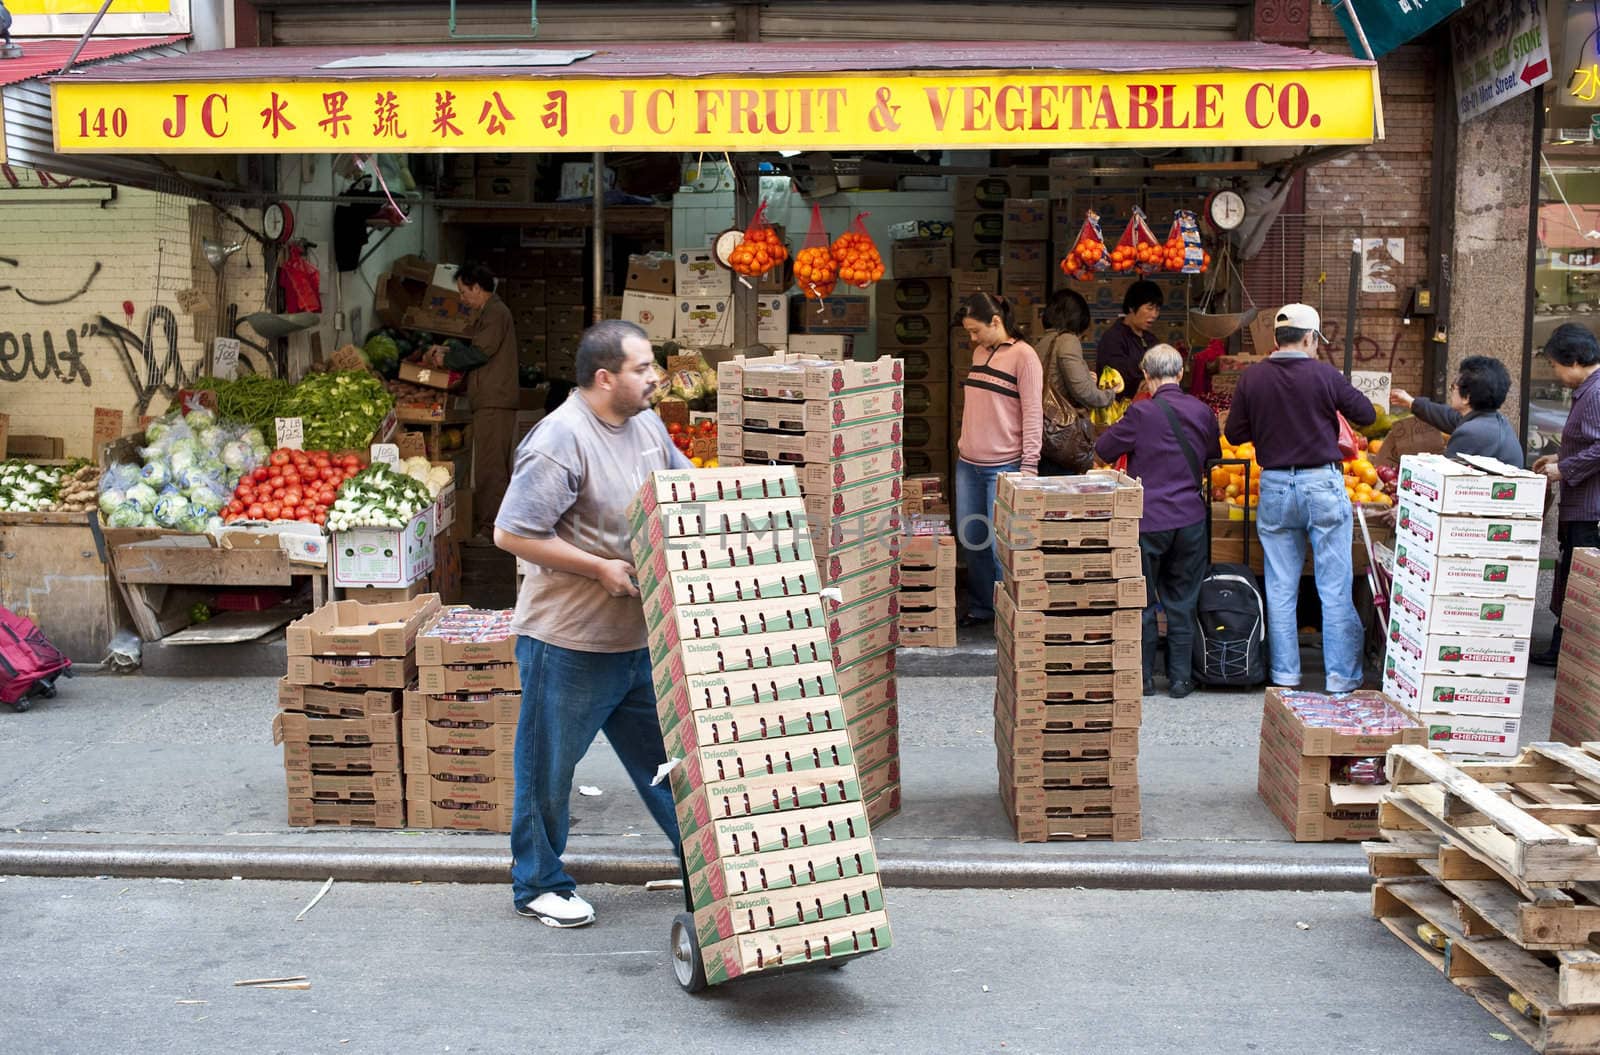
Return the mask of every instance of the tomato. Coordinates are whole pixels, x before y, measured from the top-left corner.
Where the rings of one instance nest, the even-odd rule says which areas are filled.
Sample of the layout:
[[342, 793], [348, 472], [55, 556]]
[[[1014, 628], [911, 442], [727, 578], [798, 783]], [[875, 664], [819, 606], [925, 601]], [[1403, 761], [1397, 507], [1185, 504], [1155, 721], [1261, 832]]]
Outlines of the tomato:
[[302, 511], [296, 518], [297, 522], [314, 523], [314, 515], [308, 511]]
[[342, 479], [343, 475], [340, 469], [325, 465], [319, 469], [318, 476], [325, 481], [337, 481]]
[[286, 486], [293, 484], [298, 484], [301, 480], [301, 473], [292, 468], [283, 473], [282, 477]]
[[295, 519], [298, 514], [298, 507], [285, 503], [280, 509], [278, 519], [291, 520]]
[[286, 489], [283, 497], [286, 504], [291, 505], [299, 505], [303, 496], [303, 492], [297, 487], [291, 487]]
[[342, 459], [342, 465], [347, 470], [358, 470], [363, 466], [360, 457], [354, 454], [347, 454]]
[[253, 500], [255, 495], [255, 489], [241, 485], [235, 493], [234, 498], [247, 503]]
[[313, 522], [320, 526], [325, 525], [327, 520], [327, 516], [325, 512], [319, 511], [313, 515]]
[[318, 452], [312, 457], [312, 462], [319, 470], [327, 468], [330, 464], [330, 460], [328, 456], [325, 452]]
[[264, 466], [255, 469], [249, 475], [250, 479], [257, 482], [263, 481], [269, 476], [269, 469]]
[[247, 508], [246, 512], [249, 518], [258, 520], [264, 518], [265, 514], [265, 506], [260, 503], [253, 503]]
[[281, 503], [274, 501], [264, 505], [265, 518], [273, 520], [279, 519], [282, 509]]
[[272, 453], [270, 460], [272, 465], [279, 466], [283, 466], [289, 464], [290, 460], [290, 455], [287, 450], [281, 449]]

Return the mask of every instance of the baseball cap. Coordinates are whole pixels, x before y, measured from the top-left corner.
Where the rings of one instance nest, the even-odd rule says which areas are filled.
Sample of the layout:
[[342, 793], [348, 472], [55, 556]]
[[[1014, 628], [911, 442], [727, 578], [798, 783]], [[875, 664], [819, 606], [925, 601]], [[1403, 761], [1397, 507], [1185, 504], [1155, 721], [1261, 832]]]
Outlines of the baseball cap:
[[1320, 316], [1316, 309], [1304, 303], [1292, 303], [1282, 307], [1277, 314], [1275, 321], [1275, 328], [1288, 327], [1312, 331], [1321, 342], [1327, 341], [1320, 330]]

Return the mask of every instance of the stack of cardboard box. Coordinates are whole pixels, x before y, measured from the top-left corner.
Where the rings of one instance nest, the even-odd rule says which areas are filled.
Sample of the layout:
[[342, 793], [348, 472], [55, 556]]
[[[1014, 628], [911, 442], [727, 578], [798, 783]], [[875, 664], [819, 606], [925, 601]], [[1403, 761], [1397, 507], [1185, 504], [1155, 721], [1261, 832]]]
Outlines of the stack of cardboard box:
[[1381, 795], [1388, 789], [1383, 766], [1390, 746], [1424, 743], [1425, 731], [1412, 715], [1381, 693], [1364, 691], [1336, 696], [1273, 687], [1266, 690], [1259, 757], [1258, 791], [1264, 803], [1300, 843], [1378, 838]]
[[1551, 738], [1574, 745], [1600, 740], [1600, 549], [1582, 548], [1575, 551], [1564, 597], [1561, 618], [1563, 635], [1556, 681], [1555, 701]]
[[[702, 247], [631, 256], [620, 308], [620, 318], [640, 325], [655, 344], [674, 341], [682, 347], [698, 349], [733, 346], [735, 340], [732, 301], [734, 275], [719, 263], [710, 249]], [[757, 292], [758, 327], [757, 342], [780, 349], [787, 344], [791, 321], [783, 293], [786, 287], [785, 268], [781, 266], [753, 281]]]
[[[858, 722], [879, 725], [885, 710], [896, 707], [895, 655], [899, 639], [899, 554], [903, 528], [903, 455], [900, 449], [903, 360], [883, 357], [873, 362], [830, 362], [776, 357], [732, 360], [719, 366], [719, 460], [721, 465], [794, 465], [815, 540], [815, 556], [825, 584], [839, 593], [828, 613], [832, 657], [853, 732]], [[874, 746], [873, 766], [862, 765], [874, 793], [872, 804], [877, 818], [899, 809], [898, 739], [894, 731]]]
[[577, 343], [588, 323], [582, 231], [578, 233], [575, 245], [559, 231], [551, 231], [548, 238], [538, 239], [551, 244], [494, 250], [484, 255], [487, 264], [500, 280], [498, 293], [511, 311], [522, 364], [541, 368], [552, 380], [575, 381]]
[[933, 531], [919, 534], [916, 528], [917, 518], [912, 518], [908, 523], [909, 532], [901, 551], [900, 609], [900, 643], [902, 647], [929, 647], [952, 648], [956, 646], [956, 573], [957, 555], [954, 536], [950, 535], [948, 521], [931, 521]]
[[280, 712], [273, 722], [274, 741], [283, 744], [288, 794], [288, 819], [291, 826], [355, 826], [397, 828], [406, 824], [400, 736], [400, 695], [417, 673], [415, 646], [420, 629], [439, 612], [439, 596], [427, 593], [407, 602], [371, 605], [353, 601], [333, 602], [292, 623], [285, 632], [289, 666], [278, 692]]
[[949, 477], [951, 466], [950, 380], [951, 302], [948, 274], [933, 277], [897, 277], [877, 284], [877, 347], [880, 355], [902, 358], [905, 364], [906, 411], [906, 472]]
[[417, 637], [418, 683], [404, 695], [402, 740], [405, 759], [405, 790], [412, 827], [509, 832], [514, 790], [514, 743], [521, 706], [520, 681], [510, 611], [449, 608], [439, 611]]
[[1141, 831], [1137, 762], [1141, 705], [1140, 613], [1147, 600], [1136, 539], [1144, 498], [1138, 481], [1109, 470], [1079, 477], [1031, 478], [1011, 473], [1000, 478], [996, 519], [1004, 579], [995, 588], [998, 675], [995, 714], [1001, 796], [1021, 842], [1084, 838], [1139, 839]]
[[812, 551], [807, 504], [793, 468], [742, 466], [652, 473], [629, 512], [640, 586], [649, 629], [659, 715], [670, 769], [699, 943], [710, 983], [785, 965], [875, 951], [891, 943], [871, 834], [875, 797], [873, 777], [890, 713], [877, 712], [885, 728], [872, 730], [847, 716], [849, 704], [831, 658], [830, 627]]
[[1427, 728], [1429, 744], [1437, 750], [1466, 755], [1514, 755], [1518, 748], [1537, 584], [1546, 478], [1490, 459], [1468, 458], [1465, 463], [1434, 455], [1407, 455], [1401, 459], [1394, 566], [1384, 690], [1415, 713]]
[[1006, 199], [1004, 207], [1004, 234], [1001, 290], [1012, 308], [1015, 321], [1030, 338], [1036, 340], [1043, 331], [1042, 315], [1052, 273], [1059, 258], [1053, 257], [1050, 242], [1050, 201], [1046, 198], [1015, 197]]

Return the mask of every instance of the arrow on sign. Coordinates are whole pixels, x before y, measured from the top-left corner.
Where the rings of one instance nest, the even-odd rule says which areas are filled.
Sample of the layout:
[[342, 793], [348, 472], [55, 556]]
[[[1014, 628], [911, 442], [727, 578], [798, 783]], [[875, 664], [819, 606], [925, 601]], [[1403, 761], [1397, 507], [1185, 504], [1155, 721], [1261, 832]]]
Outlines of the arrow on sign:
[[1549, 61], [1541, 58], [1538, 62], [1528, 64], [1521, 73], [1520, 80], [1530, 86], [1539, 79], [1549, 75]]

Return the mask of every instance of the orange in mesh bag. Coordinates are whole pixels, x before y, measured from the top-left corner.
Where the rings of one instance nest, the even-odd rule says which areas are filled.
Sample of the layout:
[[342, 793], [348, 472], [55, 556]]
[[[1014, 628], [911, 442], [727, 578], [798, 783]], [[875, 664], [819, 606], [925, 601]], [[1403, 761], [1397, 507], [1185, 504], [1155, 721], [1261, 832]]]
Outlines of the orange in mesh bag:
[[821, 299], [831, 294], [835, 288], [838, 278], [838, 267], [831, 250], [826, 230], [818, 205], [813, 204], [812, 216], [805, 244], [795, 259], [795, 280], [807, 299]]
[[880, 253], [863, 222], [869, 214], [864, 212], [857, 215], [849, 230], [832, 243], [831, 252], [838, 270], [839, 279], [847, 284], [864, 290], [883, 277], [885, 269]]
[[1098, 213], [1090, 209], [1086, 215], [1077, 240], [1072, 248], [1060, 263], [1060, 268], [1064, 274], [1078, 281], [1086, 281], [1092, 278], [1095, 272], [1104, 271], [1110, 266]]
[[788, 260], [788, 250], [775, 229], [766, 218], [767, 204], [762, 202], [744, 233], [743, 240], [729, 253], [729, 266], [738, 274], [749, 277], [762, 277]]
[[1177, 210], [1163, 250], [1163, 265], [1166, 271], [1194, 274], [1206, 273], [1211, 261], [1210, 254], [1203, 249], [1197, 218], [1191, 210]]
[[1163, 247], [1150, 227], [1142, 209], [1135, 207], [1130, 221], [1112, 252], [1111, 266], [1114, 271], [1125, 272], [1137, 270], [1141, 274], [1152, 274], [1162, 269]]

